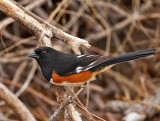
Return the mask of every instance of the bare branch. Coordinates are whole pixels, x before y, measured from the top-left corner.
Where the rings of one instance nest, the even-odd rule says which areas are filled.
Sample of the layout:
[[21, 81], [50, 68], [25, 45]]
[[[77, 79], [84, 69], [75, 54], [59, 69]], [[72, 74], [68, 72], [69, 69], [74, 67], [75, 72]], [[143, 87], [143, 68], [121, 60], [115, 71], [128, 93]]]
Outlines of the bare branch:
[[[56, 101], [52, 100], [46, 96], [34, 89], [28, 86], [26, 90], [26, 92], [27, 92], [34, 95], [35, 96], [42, 100], [48, 104], [52, 106], [59, 106], [59, 105]], [[22, 86], [22, 84], [18, 83], [15, 84], [14, 82], [13, 84], [11, 80], [1, 79], [0, 77], [0, 81], [6, 84], [15, 86], [16, 87], [21, 88]]]
[[71, 100], [69, 99], [67, 99], [67, 100], [63, 102], [56, 112], [48, 119], [48, 121], [52, 121], [56, 119], [57, 116], [64, 111], [65, 106], [67, 106], [70, 102], [71, 104]]
[[85, 40], [78, 38], [68, 34], [57, 28], [49, 24], [42, 19], [30, 12], [26, 10], [20, 5], [14, 1], [12, 0], [1, 0], [0, 3], [0, 10], [17, 21], [23, 25], [32, 32], [34, 33], [34, 35], [39, 39], [40, 37], [42, 41], [41, 44], [44, 45], [51, 46], [51, 41], [50, 41], [53, 37], [61, 40], [68, 43], [73, 47], [80, 47], [82, 45], [88, 47], [90, 47], [89, 43]]
[[[67, 90], [65, 87], [57, 86], [53, 85], [53, 87], [57, 97], [57, 101], [61, 103], [61, 106], [65, 101], [66, 103], [66, 99], [67, 101], [69, 96]], [[68, 121], [82, 121], [80, 116], [76, 109], [75, 108], [72, 103], [68, 105], [67, 105], [64, 112], [65, 112], [65, 115], [66, 113], [68, 117], [64, 117], [66, 118], [69, 118], [70, 120]]]
[[0, 98], [4, 100], [5, 100], [6, 103], [10, 106], [11, 106], [21, 119], [23, 121], [36, 121], [32, 114], [30, 112], [20, 100], [16, 97], [15, 96], [12, 92], [10, 92], [1, 82], [0, 84]]
[[159, 107], [160, 101], [160, 89], [158, 89], [154, 94], [147, 98], [146, 98], [142, 101], [131, 101], [127, 102], [119, 101], [112, 101], [108, 103], [107, 104], [105, 109], [108, 111], [119, 113], [124, 113], [125, 115], [124, 120], [127, 121], [142, 121], [146, 119], [146, 118], [150, 118], [157, 114], [158, 112], [159, 114], [160, 105]]
[[[37, 0], [39, 1], [35, 0], [33, 2], [25, 7], [25, 9], [29, 10], [33, 10], [31, 9], [35, 8], [40, 5], [44, 3], [45, 2], [47, 1], [45, 0]], [[0, 30], [5, 26], [15, 21], [14, 19], [7, 17], [9, 18], [6, 18], [0, 22]]]

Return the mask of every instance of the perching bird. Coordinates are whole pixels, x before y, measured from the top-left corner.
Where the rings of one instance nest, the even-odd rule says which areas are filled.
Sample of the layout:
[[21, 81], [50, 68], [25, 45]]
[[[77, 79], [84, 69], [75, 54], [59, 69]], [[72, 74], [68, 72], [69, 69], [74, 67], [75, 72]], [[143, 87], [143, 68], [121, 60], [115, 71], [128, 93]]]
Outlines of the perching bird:
[[104, 71], [109, 69], [116, 64], [119, 63], [123, 62], [140, 58], [154, 54], [155, 54], [156, 50], [157, 49], [148, 49], [124, 54], [109, 58], [105, 57], [106, 56], [92, 55], [80, 55], [65, 53], [60, 52], [50, 47], [45, 46], [41, 46], [33, 51], [34, 52], [29, 55], [29, 57], [35, 58], [41, 68], [43, 74], [45, 78], [53, 84], [59, 85], [62, 86], [71, 86], [75, 87], [76, 86], [80, 86], [89, 81], [93, 80], [95, 75], [96, 75]]

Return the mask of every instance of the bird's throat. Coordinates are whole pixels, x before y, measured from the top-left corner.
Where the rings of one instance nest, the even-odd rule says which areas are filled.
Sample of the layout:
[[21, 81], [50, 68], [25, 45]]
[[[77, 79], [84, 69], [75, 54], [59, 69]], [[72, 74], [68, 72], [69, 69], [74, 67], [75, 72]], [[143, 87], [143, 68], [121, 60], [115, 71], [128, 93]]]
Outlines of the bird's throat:
[[41, 70], [46, 80], [50, 81], [50, 80], [52, 76], [53, 68], [50, 66], [48, 66], [49, 64], [46, 66], [47, 65], [43, 66], [39, 66], [41, 67]]

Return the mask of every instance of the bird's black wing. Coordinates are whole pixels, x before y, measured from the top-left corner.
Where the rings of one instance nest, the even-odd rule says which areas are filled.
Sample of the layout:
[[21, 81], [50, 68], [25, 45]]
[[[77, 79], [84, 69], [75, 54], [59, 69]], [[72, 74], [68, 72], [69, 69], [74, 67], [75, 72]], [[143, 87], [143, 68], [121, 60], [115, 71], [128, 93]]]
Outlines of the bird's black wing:
[[124, 54], [109, 58], [105, 57], [106, 56], [92, 55], [77, 55], [75, 58], [75, 60], [72, 65], [68, 66], [68, 68], [69, 70], [62, 74], [60, 75], [65, 76], [75, 74], [90, 70], [91, 71], [93, 72], [101, 69], [107, 66], [117, 64], [115, 63], [120, 63], [144, 57], [154, 54], [156, 50], [154, 49], [145, 49], [147, 50], [142, 50], [134, 52]]
[[64, 64], [65, 63], [65, 59], [63, 64], [64, 65], [65, 66], [67, 66], [63, 68], [63, 71], [59, 71], [61, 72], [57, 73], [61, 76], [66, 76], [79, 73], [83, 72], [85, 68], [89, 66], [91, 64], [92, 64], [98, 60], [100, 60], [98, 59], [102, 56], [96, 55], [75, 55], [75, 57], [71, 56], [72, 57], [67, 56], [66, 62], [67, 62], [68, 62], [69, 59], [70, 61], [67, 65], [67, 63], [65, 65]]

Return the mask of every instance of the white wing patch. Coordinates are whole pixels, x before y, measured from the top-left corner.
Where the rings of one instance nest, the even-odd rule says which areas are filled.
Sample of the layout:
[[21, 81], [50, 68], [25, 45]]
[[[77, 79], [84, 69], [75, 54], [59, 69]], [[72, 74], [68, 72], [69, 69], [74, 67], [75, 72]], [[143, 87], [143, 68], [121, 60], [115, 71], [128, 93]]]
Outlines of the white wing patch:
[[96, 55], [89, 55], [83, 54], [85, 55], [78, 55], [77, 58], [80, 58], [86, 56], [87, 57], [91, 57]]
[[79, 66], [76, 68], [76, 73], [81, 73], [79, 72], [83, 71], [83, 67]]
[[[89, 59], [90, 63], [88, 62], [88, 65], [83, 66], [79, 64], [79, 66], [75, 70], [76, 73], [79, 73], [84, 71], [86, 71], [94, 67], [94, 65], [98, 60], [96, 60], [96, 58], [93, 58], [93, 61], [92, 61], [92, 57], [95, 57], [95, 55], [86, 55], [85, 53], [84, 55], [78, 55], [77, 58], [80, 59], [80, 58]], [[99, 59], [97, 58], [97, 59]], [[97, 56], [96, 56], [97, 57]], [[86, 61], [87, 62], [87, 61]], [[91, 61], [92, 61], [92, 62]], [[84, 64], [83, 65], [84, 65]]]
[[88, 70], [94, 66], [89, 66], [91, 67], [86, 68], [84, 71]]
[[[93, 61], [95, 62], [90, 63], [87, 68], [80, 66], [79, 65], [76, 69], [76, 73], [79, 73], [87, 70], [93, 67], [94, 63], [98, 62], [97, 61]], [[85, 68], [85, 69], [84, 70], [84, 68]]]
[[88, 66], [84, 71], [88, 70], [93, 67], [93, 66], [97, 61], [97, 60], [93, 62], [88, 65]]
[[77, 58], [80, 58], [85, 56], [87, 55], [81, 55], [77, 56]]
[[96, 55], [87, 55], [87, 57], [91, 57]]
[[88, 65], [89, 66], [90, 66], [97, 62], [97, 60], [93, 62]]

